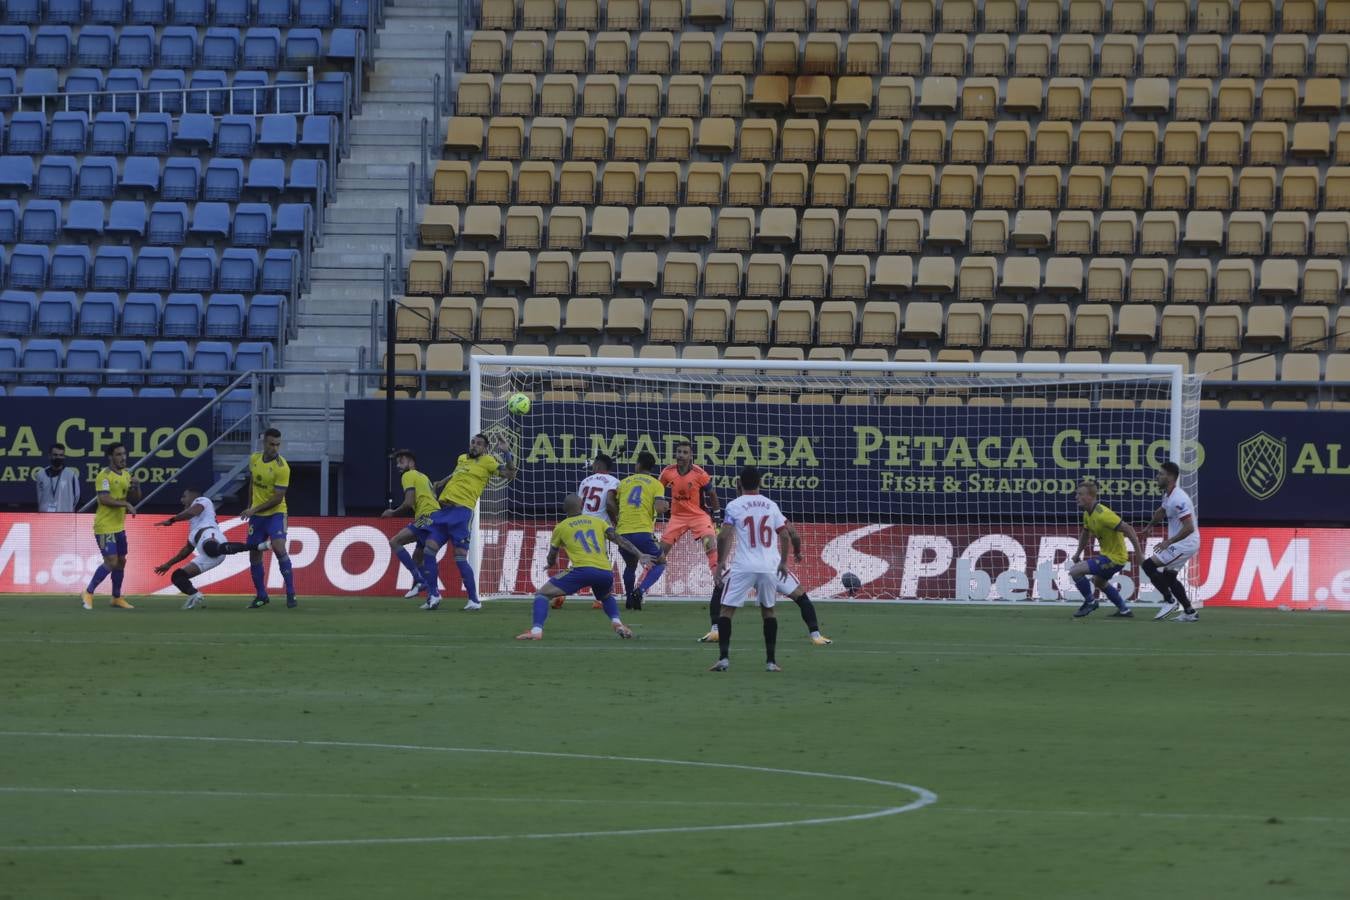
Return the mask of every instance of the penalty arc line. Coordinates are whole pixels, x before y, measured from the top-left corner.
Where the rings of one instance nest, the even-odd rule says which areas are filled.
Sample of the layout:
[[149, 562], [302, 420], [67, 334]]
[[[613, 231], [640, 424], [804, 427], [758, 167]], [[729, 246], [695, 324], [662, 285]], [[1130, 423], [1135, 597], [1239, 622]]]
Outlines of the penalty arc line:
[[479, 835], [442, 835], [378, 838], [359, 838], [267, 841], [37, 845], [0, 846], [0, 852], [162, 850], [407, 845], [626, 836], [758, 830], [864, 821], [908, 813], [938, 802], [938, 794], [920, 786], [863, 776], [720, 762], [495, 748], [470, 748], [423, 745], [343, 741], [175, 735], [12, 731], [0, 731], [0, 737], [22, 737], [244, 744], [370, 750], [415, 751], [437, 753], [478, 754], [723, 769], [756, 773], [846, 781], [900, 790], [915, 795], [915, 799], [906, 804], [846, 815], [762, 822], [582, 831]]

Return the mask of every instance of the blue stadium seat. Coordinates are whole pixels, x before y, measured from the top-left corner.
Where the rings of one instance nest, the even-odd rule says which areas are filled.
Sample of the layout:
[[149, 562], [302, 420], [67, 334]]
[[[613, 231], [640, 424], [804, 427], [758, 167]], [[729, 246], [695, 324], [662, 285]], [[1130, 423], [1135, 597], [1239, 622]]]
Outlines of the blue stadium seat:
[[20, 213], [17, 201], [12, 199], [0, 200], [0, 244], [8, 244], [17, 242]]
[[162, 333], [167, 336], [196, 338], [201, 336], [204, 302], [202, 295], [198, 293], [170, 293], [167, 298], [162, 319]]
[[174, 137], [175, 145], [181, 146], [193, 151], [208, 151], [212, 149], [215, 141], [215, 128], [214, 121], [210, 115], [194, 113], [184, 114], [179, 120], [178, 130]]
[[207, 166], [203, 177], [202, 198], [209, 201], [238, 202], [244, 185], [244, 163], [237, 159], [212, 159]]
[[28, 97], [35, 97], [41, 95], [55, 96], [59, 94], [58, 71], [54, 68], [41, 68], [31, 67], [24, 70], [21, 77], [21, 92]]
[[332, 0], [299, 0], [296, 21], [299, 25], [321, 28], [330, 28], [333, 24], [334, 12]]
[[[292, 299], [296, 297], [297, 285], [304, 281], [298, 250], [274, 248], [266, 251], [262, 263], [259, 289], [268, 293], [280, 293]], [[226, 287], [222, 281], [221, 287]]]
[[53, 242], [59, 233], [60, 229], [61, 203], [57, 201], [45, 200], [31, 200], [24, 209], [20, 230], [20, 240], [27, 243], [45, 244]]
[[202, 171], [200, 159], [173, 157], [165, 162], [161, 187], [161, 197], [167, 200], [194, 201], [198, 199], [202, 177]]
[[118, 324], [118, 295], [108, 292], [86, 292], [79, 308], [78, 331], [81, 335], [100, 336], [110, 336], [116, 333]]
[[0, 65], [19, 67], [25, 67], [29, 64], [31, 53], [32, 38], [30, 30], [27, 26], [6, 25], [0, 27]]
[[312, 196], [316, 191], [323, 190], [327, 194], [327, 165], [324, 160], [316, 159], [296, 159], [291, 164], [291, 170], [286, 189], [291, 192], [301, 192]]
[[312, 207], [307, 203], [284, 203], [279, 206], [276, 213], [275, 226], [272, 233], [277, 239], [299, 247], [313, 238]]
[[268, 294], [254, 295], [249, 306], [246, 328], [246, 337], [255, 339], [276, 340], [281, 336], [284, 319], [285, 301], [280, 295]]
[[240, 71], [235, 76], [231, 87], [229, 108], [232, 113], [250, 116], [263, 114], [269, 111], [271, 104], [271, 92], [269, 88], [269, 81], [266, 73], [253, 71]]
[[194, 113], [208, 113], [212, 115], [222, 115], [225, 110], [225, 91], [227, 80], [225, 72], [218, 70], [203, 70], [194, 71], [188, 81], [188, 111]]
[[218, 414], [216, 422], [218, 432], [223, 432], [246, 426], [247, 420], [252, 413], [253, 405], [251, 390], [242, 388], [231, 391], [223, 397], [217, 406]]
[[250, 0], [216, 0], [214, 14], [214, 24], [221, 25], [246, 26], [250, 23], [251, 5]]
[[291, 0], [258, 0], [256, 19], [258, 25], [285, 26], [292, 24], [292, 17]]
[[20, 345], [18, 340], [13, 338], [0, 338], [0, 382], [11, 383], [17, 381], [17, 372], [3, 371], [5, 369], [18, 369], [20, 361]]
[[132, 292], [127, 295], [122, 311], [121, 334], [127, 336], [154, 337], [159, 335], [161, 304], [161, 298], [158, 293]]
[[142, 113], [134, 122], [132, 136], [131, 152], [138, 155], [162, 156], [168, 154], [172, 135], [172, 117], [166, 113]]
[[49, 336], [68, 336], [74, 333], [76, 310], [76, 293], [69, 291], [47, 291], [39, 299], [35, 329], [37, 334]]
[[188, 229], [189, 215], [187, 204], [181, 202], [159, 201], [152, 206], [149, 217], [147, 231], [147, 240], [149, 244], [159, 246], [179, 246], [185, 243]]
[[247, 180], [245, 187], [251, 192], [270, 196], [282, 193], [285, 188], [285, 162], [280, 159], [254, 159], [249, 163]]
[[28, 244], [18, 244], [12, 248], [9, 263], [9, 287], [17, 289], [41, 290], [46, 287], [47, 276], [50, 260], [50, 252], [47, 247]]
[[280, 30], [273, 27], [254, 27], [245, 32], [242, 48], [244, 68], [272, 70], [279, 67], [282, 47], [282, 39]]
[[184, 93], [187, 83], [187, 75], [182, 69], [153, 69], [146, 82], [146, 93], [142, 102], [142, 117], [149, 112], [177, 115], [182, 112], [184, 104]]
[[28, 384], [54, 384], [60, 381], [60, 371], [64, 356], [64, 347], [62, 341], [53, 339], [34, 339], [29, 340], [23, 354], [23, 365], [25, 370], [20, 377], [21, 382]]
[[197, 345], [192, 367], [193, 374], [193, 384], [223, 386], [232, 380], [228, 374], [233, 364], [233, 347], [230, 343], [215, 341], [201, 341]]
[[365, 51], [365, 32], [360, 30], [345, 28], [339, 28], [331, 31], [327, 58], [336, 64], [351, 62], [364, 57]]
[[211, 337], [236, 339], [242, 337], [244, 332], [245, 302], [242, 294], [217, 293], [210, 295], [207, 301], [205, 315], [205, 336]]
[[84, 25], [76, 42], [75, 57], [76, 65], [95, 68], [110, 68], [113, 64], [116, 41], [115, 31], [110, 27], [98, 25]]
[[286, 65], [294, 67], [317, 66], [323, 61], [323, 34], [318, 28], [295, 28], [290, 30], [286, 38], [284, 55]]
[[175, 252], [169, 247], [145, 247], [137, 254], [132, 277], [132, 288], [137, 291], [166, 291], [170, 289], [175, 267]]
[[145, 375], [126, 371], [147, 368], [148, 348], [143, 340], [120, 340], [112, 342], [109, 348], [106, 364], [108, 370], [103, 380], [109, 385], [142, 385], [145, 380]]
[[111, 199], [115, 193], [117, 178], [117, 161], [111, 157], [101, 157], [87, 156], [79, 169], [78, 194], [81, 199]]
[[74, 42], [72, 31], [69, 25], [52, 25], [39, 28], [35, 34], [32, 50], [32, 59], [35, 65], [64, 68], [70, 65]]
[[216, 151], [219, 156], [245, 158], [253, 156], [255, 137], [254, 119], [250, 116], [228, 115], [222, 118], [218, 131]]
[[[143, 398], [176, 398], [177, 394], [174, 388], [165, 386], [143, 387], [136, 396]], [[151, 375], [152, 380], [157, 376]]]
[[208, 24], [210, 11], [210, 0], [175, 0], [172, 5], [173, 13], [172, 20], [174, 24], [186, 26], [203, 26]]
[[5, 5], [6, 18], [12, 23], [19, 24], [38, 24], [42, 19], [42, 10], [40, 0], [10, 0]]
[[334, 117], [330, 115], [312, 115], [304, 118], [299, 146], [308, 150], [326, 151], [332, 144], [335, 138], [336, 124]]
[[235, 246], [254, 247], [265, 247], [270, 243], [272, 231], [272, 209], [268, 204], [242, 203], [236, 209], [232, 226], [231, 239]]
[[369, 24], [369, 0], [341, 0], [338, 25], [347, 27], [364, 28]]
[[38, 168], [36, 191], [38, 197], [52, 199], [70, 199], [75, 195], [76, 175], [76, 162], [73, 156], [59, 156], [53, 155], [43, 157]]
[[[53, 392], [52, 396], [59, 398], [88, 398], [93, 396], [90, 387], [81, 385], [77, 386], [73, 385], [62, 385], [56, 387]], [[67, 368], [70, 368], [70, 351], [68, 348], [67, 355]]]
[[33, 398], [50, 396], [49, 390], [46, 386], [32, 385], [20, 385], [13, 388], [10, 392], [10, 397], [26, 397]]
[[[48, 142], [51, 152], [66, 154], [82, 154], [86, 152], [89, 132], [88, 121], [88, 113], [83, 111], [62, 111], [55, 114], [51, 122]], [[95, 147], [95, 152], [117, 152], [124, 155], [126, 150], [124, 145], [119, 151], [100, 151]]]
[[274, 112], [295, 115], [304, 112], [308, 91], [306, 74], [297, 72], [277, 72], [274, 81], [275, 88], [272, 93], [275, 103]]
[[234, 70], [238, 65], [241, 43], [239, 29], [231, 27], [214, 27], [207, 29], [201, 45], [201, 65], [211, 69]]
[[129, 387], [116, 387], [104, 386], [96, 389], [94, 395], [96, 398], [105, 399], [129, 399], [135, 396], [134, 391]]
[[150, 385], [181, 385], [186, 383], [186, 375], [172, 371], [189, 369], [191, 357], [189, 346], [186, 341], [156, 341], [151, 347], [148, 367], [153, 371], [148, 380]]
[[110, 70], [105, 82], [105, 90], [110, 92], [103, 97], [103, 108], [118, 111], [135, 112], [139, 101], [138, 95], [144, 88], [144, 80], [141, 69], [119, 68]]
[[101, 98], [97, 95], [105, 88], [104, 73], [98, 69], [72, 69], [65, 79], [63, 99], [67, 109], [82, 111], [92, 116], [100, 107]]
[[233, 371], [240, 372], [262, 369], [275, 369], [275, 353], [272, 343], [253, 343], [245, 342], [238, 345], [235, 350], [233, 366]]
[[5, 248], [0, 246], [0, 274], [3, 274], [5, 270], [4, 261], [5, 263]]
[[[127, 155], [131, 132], [131, 116], [124, 112], [99, 112], [94, 119], [90, 141], [91, 152], [118, 155]], [[55, 120], [53, 126], [53, 140], [55, 140]]]
[[10, 154], [37, 154], [45, 151], [47, 139], [47, 120], [43, 113], [35, 111], [20, 111], [12, 115], [8, 131], [7, 148]]
[[4, 290], [0, 295], [0, 334], [26, 336], [32, 334], [37, 304], [36, 294], [30, 291], [12, 290]]
[[162, 26], [167, 22], [167, 0], [131, 0], [128, 21], [135, 24]]
[[116, 65], [123, 67], [152, 68], [155, 64], [156, 36], [154, 27], [142, 25], [128, 25], [122, 29], [118, 37], [116, 53]]
[[171, 68], [187, 69], [198, 65], [198, 55], [197, 32], [195, 28], [174, 26], [165, 28], [161, 34], [159, 48], [159, 65]]
[[[106, 363], [106, 348], [103, 341], [83, 340], [72, 340], [68, 347], [66, 361], [66, 370], [93, 370], [105, 368]], [[64, 375], [63, 379], [67, 384], [94, 385], [98, 383], [100, 376], [96, 372], [72, 373], [68, 371]]]
[[263, 117], [257, 146], [260, 151], [288, 152], [296, 148], [297, 120], [294, 115], [272, 114]]
[[230, 213], [229, 204], [217, 202], [199, 202], [194, 210], [191, 228], [191, 234], [195, 239], [210, 243], [227, 239], [230, 233]]
[[348, 77], [346, 73], [328, 73], [317, 77], [314, 92], [314, 112], [321, 114], [341, 115], [347, 103], [348, 87]]
[[82, 245], [64, 245], [58, 245], [52, 256], [47, 284], [54, 290], [83, 290], [88, 287], [92, 271], [92, 253], [89, 247]]
[[[93, 286], [97, 289], [113, 291], [125, 291], [130, 288], [133, 268], [132, 252], [129, 248], [104, 245], [98, 249], [94, 263]], [[114, 214], [110, 216], [109, 226], [105, 233], [112, 232], [117, 204], [114, 202]], [[142, 206], [142, 223], [144, 214], [144, 207]]]
[[[13, 95], [17, 93], [18, 85], [18, 78], [15, 68], [0, 68], [0, 95]], [[16, 103], [12, 97], [0, 97], [0, 111], [14, 109]], [[0, 122], [0, 127], [4, 123]]]
[[223, 253], [220, 261], [218, 277], [218, 288], [222, 291], [231, 292], [254, 293], [257, 288], [259, 269], [259, 258], [256, 250], [241, 248], [227, 248]]
[[126, 20], [126, 5], [125, 0], [89, 0], [88, 20], [93, 22], [120, 25]]
[[[144, 238], [147, 224], [147, 213], [145, 204], [141, 201], [133, 200], [119, 200], [112, 203], [105, 231], [108, 237], [129, 241], [138, 241]], [[97, 287], [99, 274], [96, 260], [95, 283]]]
[[64, 228], [65, 236], [69, 239], [95, 241], [104, 234], [104, 204], [100, 201], [90, 201], [76, 200], [67, 205]]
[[160, 191], [160, 163], [157, 158], [134, 156], [126, 159], [118, 189], [124, 192], [129, 192], [135, 195], [152, 195]]
[[[207, 400], [214, 399], [218, 392], [212, 388], [199, 388], [185, 387], [179, 393], [179, 398], [184, 399], [200, 399]], [[195, 356], [194, 358], [194, 368], [195, 366]]]
[[217, 256], [213, 250], [206, 248], [187, 248], [180, 253], [175, 280], [175, 290], [187, 292], [206, 292], [215, 289]]

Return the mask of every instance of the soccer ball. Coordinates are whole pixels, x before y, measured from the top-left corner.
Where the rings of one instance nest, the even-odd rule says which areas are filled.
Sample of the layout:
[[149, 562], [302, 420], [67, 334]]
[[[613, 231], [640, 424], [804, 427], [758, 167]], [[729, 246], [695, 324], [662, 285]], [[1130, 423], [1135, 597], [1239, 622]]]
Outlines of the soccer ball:
[[532, 404], [529, 396], [522, 393], [515, 393], [507, 400], [507, 408], [510, 413], [517, 415], [524, 415], [530, 412]]
[[841, 575], [841, 583], [847, 592], [849, 596], [853, 596], [861, 589], [862, 585], [861, 581], [856, 574], [850, 572], [846, 572]]

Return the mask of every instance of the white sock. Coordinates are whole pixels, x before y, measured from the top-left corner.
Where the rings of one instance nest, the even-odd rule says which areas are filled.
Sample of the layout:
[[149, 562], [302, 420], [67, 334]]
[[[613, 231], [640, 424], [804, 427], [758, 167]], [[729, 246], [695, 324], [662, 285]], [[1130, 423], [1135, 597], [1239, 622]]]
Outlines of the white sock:
[[532, 626], [531, 633], [536, 634], [543, 634], [543, 629], [539, 626]]
[[817, 638], [821, 637], [821, 633], [818, 629], [810, 633], [811, 638]]

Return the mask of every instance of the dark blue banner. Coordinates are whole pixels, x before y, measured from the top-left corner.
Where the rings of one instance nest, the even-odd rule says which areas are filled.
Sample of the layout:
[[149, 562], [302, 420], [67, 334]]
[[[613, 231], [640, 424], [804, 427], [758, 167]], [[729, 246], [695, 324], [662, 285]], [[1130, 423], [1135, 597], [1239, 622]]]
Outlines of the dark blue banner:
[[[1159, 463], [1169, 458], [1165, 410], [1022, 409], [925, 406], [878, 407], [732, 404], [631, 404], [537, 403], [530, 414], [511, 419], [511, 435], [522, 469], [509, 494], [517, 515], [554, 515], [562, 495], [574, 490], [597, 451], [614, 455], [624, 476], [638, 452], [650, 451], [662, 466], [673, 461], [675, 444], [687, 439], [724, 500], [734, 496], [734, 479], [741, 466], [754, 464], [765, 474], [764, 486], [791, 517], [804, 522], [853, 521], [982, 520], [990, 524], [1059, 521], [1072, 512], [1074, 486], [1085, 477], [1098, 481], [1103, 499], [1129, 520], [1147, 519], [1160, 499], [1153, 477]], [[1336, 437], [1350, 432], [1350, 414], [1329, 412], [1202, 411], [1200, 423], [1198, 504], [1205, 520], [1216, 522], [1340, 522], [1350, 520], [1342, 499], [1350, 495], [1350, 451]], [[467, 444], [468, 404], [462, 401], [401, 401], [395, 443], [417, 449], [421, 468], [434, 478], [444, 476]], [[383, 402], [359, 399], [347, 402], [346, 494], [349, 507], [377, 508], [384, 500]]]
[[[11, 398], [0, 398], [0, 504], [32, 506], [36, 503], [34, 472], [47, 465], [49, 447], [57, 442], [66, 446], [66, 464], [80, 473], [82, 502], [93, 498], [93, 479], [106, 462], [107, 448], [119, 442], [127, 446], [129, 461], [134, 464], [202, 407], [203, 400], [183, 399]], [[177, 479], [180, 470], [192, 462], [184, 477], [196, 485], [208, 486], [213, 478], [211, 454], [207, 448], [214, 436], [209, 414], [178, 435], [136, 472], [145, 493], [162, 483]], [[167, 488], [154, 502], [178, 503], [177, 493]]]

